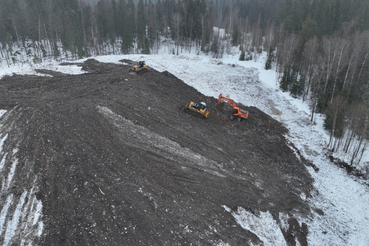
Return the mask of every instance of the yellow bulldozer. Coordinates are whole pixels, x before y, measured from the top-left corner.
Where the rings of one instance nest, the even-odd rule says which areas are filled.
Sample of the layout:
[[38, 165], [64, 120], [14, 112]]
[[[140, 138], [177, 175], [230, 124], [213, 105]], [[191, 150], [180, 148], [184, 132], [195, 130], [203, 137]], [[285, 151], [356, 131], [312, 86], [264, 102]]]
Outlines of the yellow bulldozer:
[[133, 75], [137, 75], [141, 73], [149, 71], [150, 69], [145, 63], [145, 61], [139, 61], [138, 65], [133, 66], [133, 68], [129, 69], [129, 74]]
[[187, 113], [194, 115], [201, 118], [207, 118], [210, 112], [208, 111], [206, 107], [206, 103], [202, 102], [199, 103], [191, 102], [184, 107], [184, 111]]

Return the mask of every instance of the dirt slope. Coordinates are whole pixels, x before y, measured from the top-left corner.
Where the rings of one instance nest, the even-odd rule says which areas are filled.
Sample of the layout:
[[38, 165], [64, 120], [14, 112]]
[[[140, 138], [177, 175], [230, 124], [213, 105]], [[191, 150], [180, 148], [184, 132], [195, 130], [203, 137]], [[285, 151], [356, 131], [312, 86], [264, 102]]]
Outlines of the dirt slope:
[[[230, 106], [226, 104], [216, 107], [217, 99], [206, 97], [167, 72], [161, 73], [154, 70], [137, 76], [127, 74], [129, 66], [103, 63], [91, 59], [80, 65], [90, 73], [79, 75], [66, 75], [48, 71], [40, 71], [54, 77], [22, 76], [3, 77], [0, 81], [0, 108], [9, 109], [2, 123], [9, 132], [3, 151], [18, 147], [17, 157], [19, 161], [11, 192], [20, 197], [20, 189], [29, 189], [35, 179], [38, 188], [36, 195], [43, 203], [43, 218], [45, 225], [42, 238], [32, 237], [35, 245], [220, 245], [225, 242], [231, 245], [254, 245], [261, 242], [257, 236], [239, 226], [232, 215], [224, 209], [223, 204], [236, 212], [239, 206], [256, 214], [260, 211], [269, 211], [280, 225], [279, 213], [290, 214], [289, 228], [281, 228], [289, 245], [295, 245], [295, 240], [306, 246], [307, 225], [298, 225], [292, 214], [308, 215], [309, 209], [301, 197], [308, 196], [311, 188], [311, 179], [302, 160], [298, 159], [284, 137], [286, 129], [273, 119], [257, 109], [238, 105], [250, 112], [249, 120], [240, 122], [229, 120]], [[189, 101], [206, 102], [211, 112], [208, 119], [204, 120], [185, 113], [180, 109]]]

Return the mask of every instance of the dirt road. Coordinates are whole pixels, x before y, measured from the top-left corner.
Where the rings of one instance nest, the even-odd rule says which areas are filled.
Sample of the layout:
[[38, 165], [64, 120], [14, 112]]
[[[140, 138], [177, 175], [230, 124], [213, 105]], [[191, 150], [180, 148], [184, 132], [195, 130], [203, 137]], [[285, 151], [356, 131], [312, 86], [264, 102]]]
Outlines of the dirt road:
[[[154, 70], [137, 76], [128, 75], [129, 65], [101, 63], [91, 59], [81, 64], [88, 73], [80, 75], [67, 75], [50, 71], [40, 71], [53, 77], [19, 76], [4, 77], [0, 81], [0, 108], [8, 110], [1, 120], [3, 131], [0, 136], [8, 135], [0, 157], [4, 159], [4, 153], [17, 148], [16, 156], [19, 161], [12, 183], [6, 192], [19, 197], [23, 190], [29, 190], [34, 186], [39, 187], [34, 191], [38, 200], [42, 201], [44, 227], [42, 236], [26, 235], [37, 245], [227, 245], [255, 245], [262, 242], [255, 234], [242, 228], [223, 206], [229, 207], [236, 212], [239, 206], [257, 215], [259, 211], [269, 211], [280, 226], [288, 245], [295, 245], [295, 239], [302, 245], [307, 245], [308, 227], [303, 223], [301, 227], [294, 215], [309, 215], [309, 208], [302, 197], [309, 197], [312, 181], [306, 169], [307, 162], [298, 158], [284, 136], [287, 131], [282, 125], [256, 108], [238, 105], [249, 111], [249, 119], [241, 122], [229, 120], [230, 105], [224, 104], [217, 108], [217, 99], [206, 97], [167, 72], [160, 73]], [[208, 119], [197, 118], [182, 111], [182, 107], [190, 101], [206, 102], [210, 111]], [[286, 227], [281, 227], [280, 212], [290, 216]], [[5, 158], [5, 170], [10, 170], [10, 160]]]

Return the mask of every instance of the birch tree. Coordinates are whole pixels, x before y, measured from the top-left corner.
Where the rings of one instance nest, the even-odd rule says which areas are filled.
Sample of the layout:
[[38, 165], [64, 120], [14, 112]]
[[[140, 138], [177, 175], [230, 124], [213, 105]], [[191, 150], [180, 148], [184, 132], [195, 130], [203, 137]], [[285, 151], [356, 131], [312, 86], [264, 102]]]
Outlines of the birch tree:
[[324, 65], [325, 71], [324, 88], [323, 92], [325, 93], [329, 82], [329, 80], [331, 77], [334, 65], [334, 61], [336, 60], [337, 52], [336, 48], [335, 41], [333, 38], [329, 37], [325, 36], [327, 37], [323, 37], [323, 46], [325, 62]]
[[342, 38], [337, 40], [337, 46], [336, 44], [337, 50], [337, 54], [338, 54], [337, 58], [337, 62], [335, 65], [335, 70], [333, 76], [334, 77], [332, 93], [330, 102], [332, 103], [333, 99], [334, 98], [339, 74], [342, 70], [345, 65], [345, 61], [346, 61], [349, 44], [346, 39]]
[[319, 38], [315, 37], [311, 39], [305, 44], [304, 50], [302, 56], [304, 66], [306, 69], [306, 78], [307, 82], [304, 89], [303, 94], [303, 100], [304, 102], [311, 88], [311, 84], [313, 79], [314, 79], [314, 76], [317, 76], [317, 70], [316, 65], [318, 49], [318, 39]]

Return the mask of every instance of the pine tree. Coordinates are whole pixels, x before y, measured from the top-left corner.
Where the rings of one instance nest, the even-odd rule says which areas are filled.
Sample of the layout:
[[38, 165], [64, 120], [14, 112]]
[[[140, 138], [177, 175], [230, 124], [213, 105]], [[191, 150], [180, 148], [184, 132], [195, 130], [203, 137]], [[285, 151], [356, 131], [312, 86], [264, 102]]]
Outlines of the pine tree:
[[70, 49], [73, 45], [72, 34], [72, 21], [70, 17], [70, 13], [66, 10], [64, 11], [63, 20], [63, 32], [61, 38], [64, 49], [66, 50]]
[[146, 39], [145, 42], [145, 48], [153, 48], [154, 44], [157, 39], [159, 39], [158, 32], [158, 27], [159, 29], [156, 19], [155, 6], [151, 0], [149, 0], [146, 6], [146, 15], [147, 29], [146, 36], [149, 42], [148, 43], [149, 47], [146, 47]]
[[268, 52], [267, 59], [267, 60], [265, 64], [265, 69], [268, 70], [272, 68], [272, 63], [274, 59], [274, 50], [271, 46]]
[[339, 2], [336, 0], [332, 0], [331, 2], [325, 9], [323, 21], [323, 29], [326, 34], [333, 34], [336, 29], [337, 25], [338, 27], [337, 18], [338, 18], [337, 11], [338, 6], [337, 2]]
[[6, 42], [6, 38], [7, 34], [6, 29], [4, 23], [4, 21], [0, 19], [0, 41], [1, 43], [5, 43]]
[[239, 59], [241, 61], [245, 61], [245, 52], [243, 48], [242, 47], [241, 53]]
[[302, 26], [302, 28], [299, 34], [299, 38], [298, 45], [297, 45], [295, 58], [297, 61], [301, 59], [301, 56], [304, 49], [305, 43], [310, 39], [316, 34], [317, 25], [315, 21], [310, 17], [312, 16], [308, 16], [306, 20], [304, 22]]
[[121, 3], [121, 12], [124, 17], [122, 20], [122, 27], [124, 27], [122, 33], [122, 40], [121, 51], [126, 54], [130, 52], [130, 50], [134, 47], [133, 45], [135, 38], [135, 29], [136, 25], [135, 18], [135, 5], [133, 1], [134, 0], [128, 0], [128, 2], [126, 5], [124, 0], [122, 0]]
[[143, 48], [141, 52], [143, 54], [150, 54], [150, 44], [149, 40], [145, 35], [145, 43]]
[[143, 0], [139, 0], [137, 7], [137, 44], [139, 49], [145, 49], [146, 28], [146, 23], [145, 10]]
[[[213, 36], [214, 18], [214, 13], [213, 0], [210, 2], [210, 6], [207, 9], [206, 14], [204, 18], [204, 27], [202, 41], [202, 51], [208, 52], [211, 39], [212, 34]], [[208, 47], [206, 50], [205, 47]]]
[[290, 67], [285, 67], [285, 69], [284, 69], [282, 78], [280, 82], [280, 87], [285, 93], [285, 91], [289, 91], [291, 83], [291, 74]]
[[363, 31], [364, 30], [368, 30], [369, 28], [369, 3], [367, 3], [363, 5], [359, 12], [359, 14], [356, 20], [356, 21], [355, 25], [356, 29]]
[[238, 44], [239, 42], [239, 36], [240, 36], [237, 24], [234, 24], [233, 28], [232, 39], [232, 45], [234, 45], [234, 46]]

